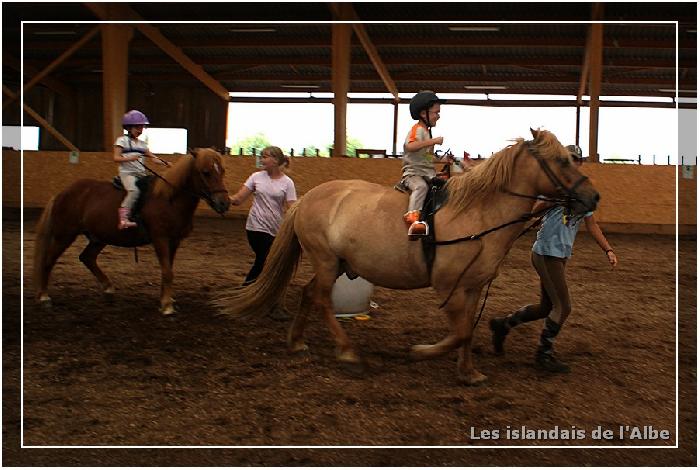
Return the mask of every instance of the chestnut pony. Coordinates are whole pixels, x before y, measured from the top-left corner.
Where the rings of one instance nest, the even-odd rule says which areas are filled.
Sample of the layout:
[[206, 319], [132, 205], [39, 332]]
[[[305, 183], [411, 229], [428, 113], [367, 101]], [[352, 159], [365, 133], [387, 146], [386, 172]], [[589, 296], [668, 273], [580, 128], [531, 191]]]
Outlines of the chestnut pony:
[[533, 141], [519, 139], [487, 160], [450, 179], [447, 184], [448, 200], [435, 217], [436, 242], [463, 238], [484, 232], [481, 236], [451, 244], [437, 245], [432, 270], [427, 266], [420, 242], [408, 241], [403, 218], [408, 196], [391, 188], [359, 180], [331, 181], [317, 186], [304, 195], [287, 213], [269, 254], [264, 270], [255, 283], [222, 296], [214, 302], [223, 314], [240, 315], [264, 312], [282, 299], [302, 252], [311, 262], [315, 275], [303, 289], [300, 307], [294, 318], [287, 337], [289, 351], [294, 352], [306, 350], [303, 333], [311, 305], [320, 310], [335, 339], [337, 359], [355, 368], [364, 365], [334, 314], [331, 293], [335, 280], [344, 272], [352, 272], [379, 286], [395, 289], [414, 289], [432, 286], [447, 316], [451, 332], [437, 344], [413, 346], [411, 356], [417, 360], [437, 357], [460, 347], [457, 378], [465, 384], [478, 384], [487, 378], [474, 368], [471, 349], [475, 313], [482, 290], [497, 275], [500, 264], [527, 223], [535, 197], [539, 195], [555, 197], [567, 204], [572, 213], [580, 215], [596, 208], [599, 196], [590, 182], [573, 163], [571, 155], [549, 131], [532, 129]]
[[161, 267], [162, 279], [160, 303], [160, 311], [164, 314], [174, 314], [172, 291], [174, 257], [181, 241], [191, 232], [194, 212], [201, 198], [205, 199], [216, 212], [222, 214], [228, 210], [230, 202], [224, 183], [224, 169], [221, 155], [212, 148], [194, 149], [150, 182], [145, 202], [140, 211], [142, 222], [139, 227], [118, 231], [118, 208], [125, 195], [125, 191], [116, 188], [109, 182], [86, 179], [77, 180], [66, 189], [51, 199], [42, 213], [36, 228], [36, 239], [34, 251], [34, 275], [35, 297], [41, 303], [49, 305], [48, 284], [51, 271], [59, 257], [75, 240], [78, 235], [84, 234], [90, 242], [78, 257], [96, 277], [105, 294], [114, 294], [114, 285], [97, 264], [96, 259], [106, 245], [134, 247], [152, 243]]

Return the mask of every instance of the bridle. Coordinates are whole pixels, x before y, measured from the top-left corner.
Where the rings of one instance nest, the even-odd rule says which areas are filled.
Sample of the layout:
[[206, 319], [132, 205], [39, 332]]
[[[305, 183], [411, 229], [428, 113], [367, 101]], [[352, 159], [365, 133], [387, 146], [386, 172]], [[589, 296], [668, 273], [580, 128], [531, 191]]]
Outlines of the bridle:
[[[227, 190], [222, 186], [216, 189], [212, 190], [204, 177], [201, 170], [197, 167], [197, 173], [206, 190], [193, 192], [194, 195], [205, 200], [212, 208], [215, 208], [216, 206], [213, 196], [218, 193], [227, 193]], [[196, 156], [194, 154], [192, 158], [196, 160]], [[217, 213], [218, 212], [223, 215], [222, 213], [215, 209]]]
[[[539, 165], [556, 189], [563, 197], [551, 198], [543, 196], [522, 194], [508, 190], [504, 191], [515, 196], [555, 203], [564, 206], [570, 213], [572, 204], [575, 200], [585, 205], [575, 190], [589, 177], [582, 175], [572, 186], [567, 188], [550, 167], [546, 161], [537, 151], [532, 141], [527, 141], [528, 151], [537, 161]], [[434, 245], [449, 245], [469, 241], [480, 241], [483, 236], [514, 224], [526, 222], [534, 218], [541, 218], [545, 213], [550, 211], [554, 207], [546, 207], [534, 212], [525, 213], [513, 220], [484, 230], [478, 233], [454, 239], [438, 241], [434, 240], [427, 240], [423, 243]], [[478, 254], [467, 264], [453, 286], [450, 292], [440, 306], [440, 309], [449, 301], [461, 279], [478, 256]], [[481, 318], [493, 279], [488, 284], [481, 309], [474, 323], [473, 328], [477, 326]], [[537, 223], [529, 226], [518, 235], [518, 239], [533, 228]]]
[[539, 200], [543, 200], [547, 202], [552, 202], [565, 207], [570, 210], [574, 201], [585, 205], [585, 202], [580, 199], [576, 190], [581, 184], [588, 180], [588, 176], [582, 175], [570, 188], [566, 186], [551, 168], [545, 159], [538, 153], [537, 149], [532, 141], [527, 141], [528, 153], [536, 159], [540, 167], [561, 196], [552, 198], [543, 196], [526, 195], [508, 190], [506, 192], [515, 196]]
[[[530, 154], [536, 159], [541, 168], [550, 180], [562, 197], [549, 197], [538, 195], [530, 195], [519, 193], [509, 190], [505, 190], [506, 193], [516, 196], [540, 201], [551, 202], [565, 207], [570, 213], [573, 202], [577, 201], [585, 205], [585, 202], [581, 200], [575, 190], [584, 182], [589, 178], [583, 174], [571, 187], [567, 188], [550, 167], [546, 161], [536, 150], [531, 140], [526, 142]], [[552, 207], [547, 207], [538, 211], [525, 213], [513, 220], [482, 231], [478, 233], [450, 240], [434, 241], [425, 241], [425, 243], [436, 245], [449, 245], [466, 241], [478, 240], [487, 234], [517, 223], [525, 222], [533, 218], [541, 217], [545, 212], [549, 211]]]
[[[196, 155], [192, 154], [199, 178], [206, 189], [203, 191], [201, 190], [193, 191], [186, 188], [180, 188], [184, 191], [197, 198], [203, 199], [218, 213], [223, 216], [223, 212], [219, 212], [216, 208], [216, 204], [212, 196], [218, 193], [225, 193], [228, 191], [222, 187], [212, 190], [210, 188], [200, 169], [196, 167]], [[176, 187], [157, 172], [142, 163], [142, 166], [156, 177], [160, 179], [170, 186], [174, 188]]]

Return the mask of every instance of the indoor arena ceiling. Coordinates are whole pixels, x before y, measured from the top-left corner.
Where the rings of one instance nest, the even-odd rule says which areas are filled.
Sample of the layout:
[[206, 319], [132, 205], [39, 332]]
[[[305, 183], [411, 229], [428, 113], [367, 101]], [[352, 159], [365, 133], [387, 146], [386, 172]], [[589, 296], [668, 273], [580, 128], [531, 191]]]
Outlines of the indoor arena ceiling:
[[[352, 28], [350, 93], [389, 93], [391, 83], [399, 94], [410, 94], [425, 88], [441, 93], [536, 94], [577, 96], [585, 85], [587, 38], [590, 24], [568, 22], [604, 21], [601, 96], [674, 96], [677, 78], [680, 97], [696, 97], [697, 76], [696, 3], [354, 3], [349, 4], [352, 17], [364, 22], [360, 31]], [[150, 21], [164, 38], [230, 92], [332, 92], [332, 23], [337, 17], [336, 3], [120, 3], [116, 4], [60, 3], [3, 3], [3, 83], [15, 91], [19, 85], [20, 62], [23, 52], [25, 83], [55, 60], [97, 25], [84, 22], [121, 19]], [[162, 82], [202, 85], [198, 80], [136, 27], [129, 48], [129, 79], [155, 88]], [[102, 82], [102, 56], [100, 34], [96, 34], [50, 72], [42, 85], [73, 88]], [[39, 24], [25, 23], [22, 49], [20, 21], [47, 21]], [[361, 40], [362, 30], [370, 46]], [[235, 23], [252, 20], [264, 23]], [[425, 23], [405, 23], [419, 19]], [[666, 25], [658, 21], [678, 21]]]

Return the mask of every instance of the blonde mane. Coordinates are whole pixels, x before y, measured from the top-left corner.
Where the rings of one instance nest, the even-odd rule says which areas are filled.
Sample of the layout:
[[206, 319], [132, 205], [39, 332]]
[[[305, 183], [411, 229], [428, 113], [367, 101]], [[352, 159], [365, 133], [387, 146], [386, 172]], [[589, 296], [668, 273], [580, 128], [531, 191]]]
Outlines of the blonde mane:
[[532, 145], [539, 156], [546, 159], [556, 156], [569, 155], [551, 132], [543, 130], [533, 131], [534, 140], [526, 142], [523, 138], [515, 138], [515, 143], [501, 150], [484, 162], [473, 167], [464, 173], [450, 178], [446, 186], [449, 194], [448, 203], [458, 213], [464, 210], [475, 200], [482, 200], [495, 192], [505, 190], [509, 185], [512, 177], [515, 160], [526, 145]]
[[169, 169], [162, 173], [162, 176], [168, 183], [159, 178], [156, 179], [153, 190], [153, 195], [157, 197], [172, 198], [176, 192], [183, 188], [192, 170], [194, 163], [194, 157], [189, 154], [178, 159]]
[[464, 173], [454, 176], [447, 181], [447, 188], [449, 195], [448, 204], [458, 212], [464, 211], [474, 200], [479, 200], [488, 197], [491, 193], [505, 189], [510, 183], [515, 159], [524, 144], [524, 139], [518, 138], [515, 143], [496, 153], [487, 160], [473, 167]]

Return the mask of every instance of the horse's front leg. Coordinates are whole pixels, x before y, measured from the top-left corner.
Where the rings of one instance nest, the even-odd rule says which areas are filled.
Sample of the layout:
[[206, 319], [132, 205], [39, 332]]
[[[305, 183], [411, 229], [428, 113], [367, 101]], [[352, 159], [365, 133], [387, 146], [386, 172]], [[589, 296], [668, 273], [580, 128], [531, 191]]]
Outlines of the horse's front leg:
[[90, 270], [97, 279], [105, 295], [111, 297], [114, 293], [114, 286], [109, 278], [100, 268], [97, 264], [97, 258], [106, 245], [100, 242], [90, 241], [89, 243], [79, 256], [80, 261]]
[[411, 357], [416, 360], [424, 360], [440, 356], [460, 347], [464, 350], [464, 361], [460, 355], [459, 370], [459, 380], [470, 385], [474, 385], [484, 381], [486, 377], [474, 369], [471, 354], [471, 347], [473, 331], [473, 317], [480, 295], [480, 289], [466, 291], [458, 290], [453, 293], [444, 307], [452, 330], [444, 339], [435, 344], [429, 345], [417, 345], [412, 348]]
[[154, 248], [160, 264], [162, 281], [161, 280], [160, 312], [165, 315], [170, 315], [175, 313], [172, 295], [173, 271], [173, 266], [174, 250], [169, 239], [165, 238], [160, 238], [153, 241]]
[[479, 385], [487, 380], [487, 376], [479, 372], [474, 366], [472, 346], [474, 335], [474, 323], [475, 315], [481, 295], [481, 288], [477, 288], [466, 292], [465, 318], [466, 320], [465, 324], [466, 330], [465, 339], [459, 351], [458, 370], [458, 377], [459, 381], [467, 385]]

